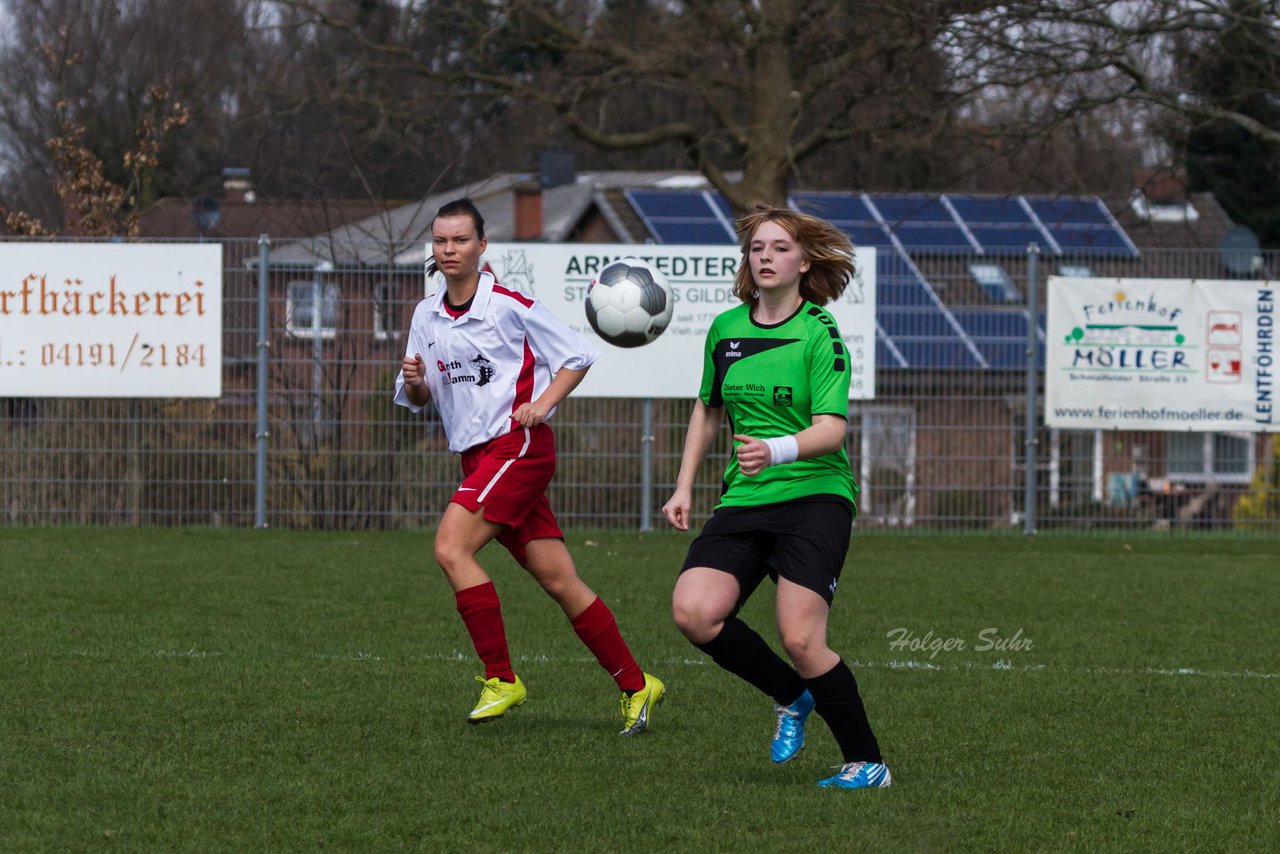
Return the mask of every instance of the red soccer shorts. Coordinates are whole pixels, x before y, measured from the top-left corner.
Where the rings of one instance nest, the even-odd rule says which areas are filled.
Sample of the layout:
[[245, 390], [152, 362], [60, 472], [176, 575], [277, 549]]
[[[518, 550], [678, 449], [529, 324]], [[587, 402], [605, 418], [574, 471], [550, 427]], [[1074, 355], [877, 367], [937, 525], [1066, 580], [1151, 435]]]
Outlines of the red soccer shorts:
[[497, 539], [521, 565], [525, 565], [525, 545], [534, 540], [548, 538], [564, 539], [546, 496], [546, 491], [556, 470], [556, 453], [553, 433], [546, 424], [531, 428], [518, 427], [512, 432], [462, 453], [463, 480], [450, 500], [472, 511], [482, 510], [485, 520], [505, 527]]

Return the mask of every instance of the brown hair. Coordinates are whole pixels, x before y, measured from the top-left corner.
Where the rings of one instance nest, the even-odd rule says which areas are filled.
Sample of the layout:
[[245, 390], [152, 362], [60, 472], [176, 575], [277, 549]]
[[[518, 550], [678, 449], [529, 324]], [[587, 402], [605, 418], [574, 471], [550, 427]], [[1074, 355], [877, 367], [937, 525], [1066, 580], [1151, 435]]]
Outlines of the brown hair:
[[756, 204], [749, 213], [738, 220], [737, 225], [742, 251], [742, 259], [734, 283], [734, 293], [744, 303], [753, 306], [758, 303], [759, 297], [749, 264], [750, 243], [757, 229], [766, 222], [776, 222], [796, 240], [811, 266], [800, 277], [800, 293], [803, 298], [820, 306], [840, 297], [855, 273], [853, 246], [849, 238], [832, 224], [821, 218], [789, 209]]
[[[430, 223], [433, 227], [436, 219], [460, 216], [466, 216], [471, 219], [476, 229], [478, 240], [485, 240], [485, 225], [483, 217], [471, 198], [465, 197], [449, 201], [440, 207]], [[428, 250], [428, 262], [426, 268], [426, 275], [433, 275], [438, 272], [438, 266]]]

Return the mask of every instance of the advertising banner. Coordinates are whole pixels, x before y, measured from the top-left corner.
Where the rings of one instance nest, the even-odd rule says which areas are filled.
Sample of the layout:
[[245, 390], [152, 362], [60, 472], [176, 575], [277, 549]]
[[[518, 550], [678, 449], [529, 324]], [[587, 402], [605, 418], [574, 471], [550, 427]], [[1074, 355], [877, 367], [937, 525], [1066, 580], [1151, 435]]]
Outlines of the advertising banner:
[[1280, 282], [1049, 277], [1048, 284], [1045, 423], [1051, 427], [1184, 431], [1276, 431], [1273, 409], [1275, 324], [1275, 296]]
[[[692, 398], [699, 392], [703, 363], [703, 346], [707, 330], [715, 316], [739, 304], [731, 289], [742, 251], [735, 245], [673, 245], [489, 243], [483, 263], [504, 284], [534, 296], [575, 330], [597, 343], [603, 354], [574, 393], [575, 397]], [[670, 327], [653, 342], [636, 348], [619, 348], [598, 337], [587, 321], [585, 310], [586, 291], [596, 274], [609, 262], [625, 257], [640, 257], [667, 277], [676, 303]], [[858, 247], [855, 261], [857, 274], [840, 299], [828, 305], [852, 359], [851, 399], [874, 399], [875, 390], [875, 249]]]
[[222, 394], [222, 247], [213, 244], [16, 243], [0, 243], [0, 397], [216, 398]]

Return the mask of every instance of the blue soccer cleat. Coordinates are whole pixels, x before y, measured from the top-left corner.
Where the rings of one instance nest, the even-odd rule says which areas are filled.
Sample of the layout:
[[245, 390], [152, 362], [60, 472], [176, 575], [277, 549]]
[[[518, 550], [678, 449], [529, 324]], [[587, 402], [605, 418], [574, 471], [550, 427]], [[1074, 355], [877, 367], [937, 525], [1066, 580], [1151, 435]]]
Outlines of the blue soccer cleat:
[[890, 786], [892, 781], [890, 771], [884, 764], [860, 761], [848, 763], [842, 766], [836, 775], [819, 781], [818, 786], [825, 787], [850, 789], [867, 788], [881, 788]]
[[774, 763], [781, 764], [789, 761], [799, 754], [805, 745], [805, 726], [807, 718], [814, 708], [814, 701], [807, 688], [797, 700], [787, 706], [774, 705], [777, 716], [777, 723], [771, 746], [771, 758]]

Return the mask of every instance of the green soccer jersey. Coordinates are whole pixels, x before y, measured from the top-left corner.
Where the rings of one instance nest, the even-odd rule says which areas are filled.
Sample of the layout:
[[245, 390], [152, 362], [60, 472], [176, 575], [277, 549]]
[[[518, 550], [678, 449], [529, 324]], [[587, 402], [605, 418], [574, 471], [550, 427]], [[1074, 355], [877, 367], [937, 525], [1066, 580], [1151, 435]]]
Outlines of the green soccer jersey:
[[[835, 321], [825, 309], [806, 301], [790, 318], [772, 326], [761, 325], [752, 320], [749, 306], [741, 305], [717, 316], [707, 334], [700, 399], [709, 407], [726, 407], [733, 433], [764, 439], [797, 433], [811, 425], [814, 414], [831, 414], [847, 419], [850, 382], [849, 356]], [[854, 502], [858, 491], [845, 449], [811, 459], [770, 466], [751, 478], [741, 473], [735, 456], [731, 457], [725, 473], [725, 490], [717, 507], [763, 505], [816, 495], [836, 495]]]

